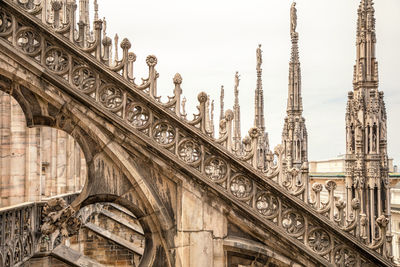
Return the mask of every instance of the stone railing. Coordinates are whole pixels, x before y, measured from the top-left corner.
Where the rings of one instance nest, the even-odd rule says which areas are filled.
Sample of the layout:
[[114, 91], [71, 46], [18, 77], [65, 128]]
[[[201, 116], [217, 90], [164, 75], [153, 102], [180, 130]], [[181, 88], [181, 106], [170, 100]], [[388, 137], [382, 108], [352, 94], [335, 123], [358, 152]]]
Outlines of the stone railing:
[[23, 204], [0, 209], [0, 264], [7, 267], [12, 266], [25, 261], [31, 257], [34, 253], [34, 245], [36, 241], [36, 233], [38, 232], [39, 222], [37, 220], [40, 208], [37, 203], [23, 203]]
[[[41, 201], [39, 202], [34, 202], [24, 203], [0, 209], [0, 266], [8, 267], [18, 265], [24, 262], [34, 255], [39, 249], [38, 245], [40, 234], [40, 228], [42, 224], [42, 211], [46, 201]], [[69, 204], [77, 197], [78, 193], [71, 193], [50, 198], [46, 200], [57, 198], [62, 198]]]
[[[332, 197], [329, 203], [322, 203], [319, 198], [317, 185], [314, 201], [310, 201], [308, 189], [308, 171], [306, 167], [286, 169], [282, 146], [278, 145], [267, 157], [267, 169], [258, 169], [260, 159], [257, 155], [257, 143], [260, 131], [253, 127], [249, 132], [249, 136], [243, 139], [244, 152], [238, 157], [232, 149], [232, 127], [233, 113], [229, 109], [220, 123], [220, 137], [215, 139], [208, 126], [207, 115], [208, 96], [203, 92], [198, 95], [198, 113], [190, 122], [181, 110], [182, 78], [178, 73], [174, 78], [174, 94], [167, 103], [161, 103], [157, 93], [157, 74], [155, 67], [158, 59], [154, 56], [148, 56], [146, 62], [149, 68], [149, 76], [139, 85], [135, 83], [133, 66], [136, 56], [128, 50], [132, 46], [126, 38], [120, 43], [123, 53], [121, 61], [114, 54], [115, 62], [110, 61], [111, 40], [102, 29], [103, 21], [95, 19], [93, 33], [88, 35], [87, 25], [80, 21], [78, 29], [75, 29], [75, 15], [76, 7], [74, 3], [61, 1], [50, 1], [16, 0], [8, 0], [8, 8], [0, 8], [0, 38], [4, 40], [3, 45], [11, 47], [43, 68], [47, 78], [52, 79], [69, 90], [74, 96], [87, 103], [136, 135], [162, 153], [175, 160], [186, 171], [202, 178], [204, 182], [214, 188], [272, 228], [277, 228], [310, 251], [319, 255], [328, 262], [340, 264], [350, 262], [362, 263], [369, 261], [345, 244], [348, 240], [333, 227], [333, 223], [363, 242], [363, 229], [366, 218], [360, 216], [357, 199], [353, 201], [352, 214], [344, 214], [343, 202], [338, 202]], [[369, 248], [390, 259], [390, 253], [386, 243], [390, 239], [386, 234], [387, 218], [378, 218], [379, 233]], [[30, 22], [21, 19], [14, 14], [15, 10], [29, 13]], [[317, 212], [310, 212], [304, 202]], [[322, 219], [318, 214], [323, 215], [332, 221]], [[330, 181], [328, 188], [336, 187]], [[367, 248], [364, 244], [359, 243], [360, 247]]]

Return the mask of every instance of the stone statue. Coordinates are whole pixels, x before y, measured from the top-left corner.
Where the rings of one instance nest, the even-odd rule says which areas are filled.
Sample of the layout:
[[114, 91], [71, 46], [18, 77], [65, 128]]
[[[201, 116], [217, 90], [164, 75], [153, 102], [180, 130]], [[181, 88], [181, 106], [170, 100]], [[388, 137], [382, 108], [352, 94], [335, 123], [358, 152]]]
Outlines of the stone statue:
[[106, 21], [105, 17], [103, 17], [103, 37], [107, 36], [106, 35], [107, 24]]
[[297, 11], [295, 5], [296, 7], [296, 2], [293, 2], [291, 6], [290, 16], [291, 22], [291, 33], [295, 33], [296, 32], [297, 22]]
[[235, 87], [236, 91], [239, 85], [240, 77], [241, 76], [237, 73], [239, 72], [236, 72], [235, 77]]
[[257, 64], [257, 70], [261, 70], [262, 58], [262, 54], [261, 45], [260, 43], [257, 49], [256, 48]]
[[182, 115], [186, 115], [185, 107], [186, 103], [186, 101], [187, 101], [185, 97], [184, 96], [181, 102], [182, 111]]

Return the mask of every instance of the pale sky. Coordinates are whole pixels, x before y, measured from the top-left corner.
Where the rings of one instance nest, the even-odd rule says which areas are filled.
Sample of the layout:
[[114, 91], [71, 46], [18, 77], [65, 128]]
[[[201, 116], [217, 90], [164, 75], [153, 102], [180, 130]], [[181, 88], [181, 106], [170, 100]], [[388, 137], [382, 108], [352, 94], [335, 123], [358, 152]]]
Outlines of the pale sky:
[[[155, 54], [158, 59], [157, 71], [161, 74], [158, 83], [158, 94], [164, 96], [173, 95], [172, 77], [178, 72], [183, 76], [183, 94], [187, 99], [187, 110], [189, 114], [194, 113], [198, 93], [205, 90], [215, 101], [215, 119], [219, 119], [219, 97], [221, 84], [225, 86], [225, 110], [233, 107], [234, 72], [239, 71], [241, 78], [239, 89], [243, 138], [254, 123], [254, 91], [256, 84], [256, 50], [258, 43], [262, 44], [263, 54], [263, 81], [266, 127], [269, 133], [271, 148], [280, 143], [286, 108], [290, 47], [289, 22], [291, 1], [285, 0], [203, 0], [199, 1], [183, 0], [136, 0], [122, 0], [114, 1], [98, 0], [100, 8], [100, 17], [106, 16], [108, 36], [113, 37], [117, 32], [121, 41], [125, 36], [132, 42], [132, 51], [138, 56], [134, 68], [137, 79], [146, 78], [148, 71], [145, 61], [147, 55]], [[352, 77], [355, 54], [356, 23], [359, 0], [297, 0], [297, 8], [300, 58], [302, 71], [302, 91], [304, 114], [309, 137], [309, 160], [333, 158], [345, 151], [345, 111], [348, 91], [352, 90]], [[384, 91], [388, 117], [388, 156], [395, 159], [395, 164], [400, 162], [400, 128], [398, 117], [400, 113], [400, 0], [375, 0], [377, 40], [377, 59], [379, 63], [380, 90]]]

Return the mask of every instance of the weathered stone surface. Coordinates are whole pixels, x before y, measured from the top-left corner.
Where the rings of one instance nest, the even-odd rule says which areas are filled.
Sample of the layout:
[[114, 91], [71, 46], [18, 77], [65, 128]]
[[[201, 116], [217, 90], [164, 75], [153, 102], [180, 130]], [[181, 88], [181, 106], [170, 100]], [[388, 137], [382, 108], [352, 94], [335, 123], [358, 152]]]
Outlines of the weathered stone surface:
[[203, 231], [199, 232], [192, 232], [190, 235], [190, 266], [196, 267], [213, 266], [213, 253], [214, 255], [212, 236], [210, 232]]
[[[291, 155], [282, 145], [270, 152], [264, 126], [261, 75], [261, 47], [257, 49], [256, 125], [238, 147], [232, 145], [232, 123], [236, 114], [235, 126], [239, 125], [238, 112], [227, 111], [220, 123], [220, 138], [215, 138], [211, 124], [210, 101], [204, 91], [198, 95], [199, 113], [190, 122], [180, 110], [182, 76], [176, 74], [174, 95], [165, 103], [161, 103], [157, 94], [157, 58], [151, 55], [146, 58], [150, 76], [140, 85], [135, 84], [132, 69], [136, 56], [129, 51], [131, 45], [127, 39], [122, 40], [123, 57], [112, 64], [110, 55], [111, 39], [101, 32], [104, 21], [99, 21], [97, 13], [92, 36], [83, 18], [76, 27], [74, 6], [63, 1], [55, 1], [41, 9], [33, 2], [26, 3], [5, 0], [0, 8], [0, 47], [0, 89], [11, 94], [21, 106], [29, 126], [44, 125], [60, 129], [73, 136], [85, 155], [88, 168], [88, 179], [80, 195], [70, 207], [77, 211], [95, 203], [106, 202], [121, 205], [135, 215], [142, 228], [146, 245], [140, 263], [145, 266], [211, 266], [221, 264], [221, 254], [226, 264], [232, 266], [295, 265], [315, 266], [353, 263], [359, 266], [370, 264], [382, 266], [390, 264], [390, 251], [386, 250], [387, 219], [381, 216], [378, 221], [380, 238], [369, 247], [357, 238], [363, 218], [357, 201], [351, 201], [351, 212], [343, 213], [345, 205], [331, 197], [332, 202], [323, 205], [319, 200], [320, 184], [313, 187], [317, 201], [309, 203], [307, 166], [291, 166], [290, 156], [305, 160], [302, 144]], [[131, 264], [140, 262], [127, 244], [118, 238], [125, 238], [130, 230], [119, 231], [125, 227], [114, 221], [109, 225], [120, 230], [99, 229], [89, 224], [83, 231], [82, 243], [87, 255], [104, 264]], [[60, 187], [55, 189], [55, 194], [68, 188], [68, 168], [52, 168], [52, 175], [60, 178]], [[69, 148], [64, 135], [60, 133], [60, 139], [51, 141], [64, 152]], [[291, 26], [293, 42], [297, 37], [293, 5]], [[93, 223], [106, 222], [102, 226], [107, 228], [111, 218], [96, 217]], [[87, 1], [80, 4], [81, 17], [88, 15]], [[68, 162], [68, 155], [52, 155], [52, 160]], [[290, 142], [296, 141], [297, 130], [288, 132]], [[5, 174], [21, 176], [18, 170], [10, 169]], [[331, 182], [325, 186], [331, 193], [337, 186]], [[292, 68], [295, 74], [300, 75], [300, 68]], [[236, 131], [236, 145], [241, 140]], [[300, 101], [300, 92], [293, 93]], [[68, 27], [62, 21], [71, 20]], [[236, 92], [240, 80], [237, 75]], [[301, 106], [298, 100], [293, 106]], [[12, 228], [6, 227], [6, 235]], [[19, 146], [22, 141], [15, 137]], [[301, 81], [298, 76], [293, 83]], [[371, 15], [372, 4], [368, 9]], [[48, 13], [52, 19], [47, 21]]]

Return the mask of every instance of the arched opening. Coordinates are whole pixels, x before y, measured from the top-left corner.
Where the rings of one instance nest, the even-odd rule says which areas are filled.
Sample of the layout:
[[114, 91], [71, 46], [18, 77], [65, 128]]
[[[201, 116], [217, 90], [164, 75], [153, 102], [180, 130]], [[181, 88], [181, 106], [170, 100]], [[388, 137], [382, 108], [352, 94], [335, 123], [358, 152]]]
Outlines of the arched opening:
[[[77, 208], [94, 203], [107, 201], [111, 202], [119, 198], [126, 199], [130, 204], [134, 202], [137, 206], [140, 201], [142, 213], [138, 217], [142, 224], [146, 239], [146, 250], [140, 261], [140, 266], [149, 266], [153, 263], [157, 266], [171, 266], [171, 255], [166, 248], [170, 245], [161, 234], [161, 229], [171, 229], [172, 222], [164, 207], [157, 206], [160, 202], [157, 195], [150, 194], [146, 183], [136, 183], [141, 176], [141, 172], [136, 171], [138, 166], [132, 163], [119, 161], [129, 157], [126, 151], [117, 144], [112, 142], [108, 143], [108, 135], [100, 130], [92, 119], [85, 116], [76, 106], [45, 99], [35, 93], [32, 88], [17, 84], [8, 83], [0, 89], [10, 93], [14, 99], [20, 106], [27, 125], [41, 129], [43, 125], [61, 129], [72, 135], [79, 144], [88, 164], [87, 171], [89, 179], [81, 179], [81, 184], [86, 183], [81, 193], [73, 202], [70, 208]], [[34, 240], [35, 246], [38, 245], [40, 249], [44, 248], [43, 252], [55, 253], [54, 245], [58, 242], [43, 242], [44, 247], [40, 242], [46, 239], [46, 235], [42, 235], [40, 239]], [[38, 260], [42, 266], [52, 266], [58, 264], [57, 259], [51, 256], [28, 258], [29, 262]], [[120, 179], [114, 179], [114, 171], [111, 179], [99, 171], [97, 163], [108, 164], [107, 170], [115, 170], [118, 174]], [[39, 223], [33, 215], [28, 218], [36, 228], [29, 229], [40, 234]], [[110, 194], [114, 196], [113, 200], [97, 198], [102, 194]], [[97, 197], [96, 201], [87, 204], [87, 199], [91, 197]], [[130, 212], [136, 212], [136, 208], [129, 207]], [[114, 186], [116, 182], [124, 182], [118, 186]], [[46, 243], [50, 243], [53, 245], [46, 247]], [[36, 207], [36, 203], [28, 203], [32, 205]], [[46, 198], [39, 195], [39, 199]], [[6, 209], [15, 209], [15, 206]], [[14, 88], [11, 92], [8, 88]], [[103, 147], [104, 143], [108, 145]]]
[[27, 127], [26, 119], [23, 111], [20, 105], [13, 97], [6, 93], [0, 91], [0, 137], [1, 153], [0, 162], [0, 179], [1, 183], [0, 192], [0, 207], [5, 207], [26, 202], [38, 201], [58, 195], [70, 194], [78, 192], [83, 188], [87, 175], [87, 167], [85, 158], [81, 148], [72, 136], [61, 130], [49, 127]]

